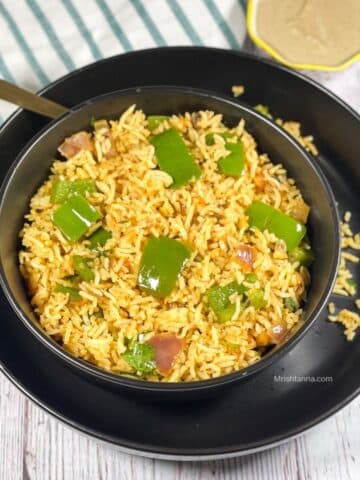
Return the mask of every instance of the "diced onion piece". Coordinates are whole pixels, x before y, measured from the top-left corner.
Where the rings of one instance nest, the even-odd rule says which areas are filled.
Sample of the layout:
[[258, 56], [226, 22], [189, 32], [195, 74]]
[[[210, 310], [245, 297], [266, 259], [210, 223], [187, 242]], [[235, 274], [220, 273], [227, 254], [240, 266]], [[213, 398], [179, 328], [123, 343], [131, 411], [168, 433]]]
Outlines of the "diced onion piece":
[[158, 371], [164, 375], [169, 374], [171, 370], [177, 355], [179, 354], [183, 347], [184, 343], [182, 339], [180, 339], [173, 334], [162, 333], [155, 335], [146, 342], [153, 347], [155, 351], [155, 361]]
[[270, 330], [269, 329], [269, 334], [275, 344], [280, 343], [285, 337], [288, 331], [286, 323], [282, 321], [281, 321], [277, 324], [272, 326]]
[[236, 252], [235, 257], [236, 261], [241, 265], [243, 271], [246, 272], [251, 272], [253, 269], [253, 265], [256, 259], [257, 254], [257, 250], [253, 247], [247, 245], [241, 244]]
[[93, 151], [93, 144], [90, 136], [87, 132], [83, 131], [71, 136], [65, 139], [63, 143], [58, 147], [58, 151], [67, 159], [71, 158], [77, 154], [82, 150]]

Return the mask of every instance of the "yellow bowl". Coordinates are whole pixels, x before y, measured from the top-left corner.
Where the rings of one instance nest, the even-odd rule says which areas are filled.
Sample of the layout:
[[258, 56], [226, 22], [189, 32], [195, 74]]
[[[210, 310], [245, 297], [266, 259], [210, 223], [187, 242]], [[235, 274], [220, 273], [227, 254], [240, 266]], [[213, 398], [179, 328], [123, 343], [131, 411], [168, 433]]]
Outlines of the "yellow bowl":
[[346, 68], [358, 60], [360, 60], [360, 52], [348, 58], [343, 62], [338, 65], [333, 66], [310, 64], [302, 64], [292, 63], [288, 61], [277, 51], [258, 35], [256, 31], [256, 6], [257, 0], [248, 0], [247, 13], [246, 17], [248, 33], [255, 44], [275, 59], [280, 62], [292, 68], [323, 71], [340, 71]]

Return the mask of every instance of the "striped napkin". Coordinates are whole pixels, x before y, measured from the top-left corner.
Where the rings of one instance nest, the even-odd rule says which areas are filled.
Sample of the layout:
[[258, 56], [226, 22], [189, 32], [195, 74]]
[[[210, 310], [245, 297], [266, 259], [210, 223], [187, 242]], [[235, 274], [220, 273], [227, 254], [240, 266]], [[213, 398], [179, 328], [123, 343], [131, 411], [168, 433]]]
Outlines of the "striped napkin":
[[[158, 46], [177, 45], [202, 45], [238, 49], [243, 45], [246, 34], [245, 15], [245, 0], [0, 0], [0, 77], [35, 92], [52, 81], [75, 69], [103, 58], [133, 50]], [[15, 108], [9, 104], [0, 100], [0, 125]]]

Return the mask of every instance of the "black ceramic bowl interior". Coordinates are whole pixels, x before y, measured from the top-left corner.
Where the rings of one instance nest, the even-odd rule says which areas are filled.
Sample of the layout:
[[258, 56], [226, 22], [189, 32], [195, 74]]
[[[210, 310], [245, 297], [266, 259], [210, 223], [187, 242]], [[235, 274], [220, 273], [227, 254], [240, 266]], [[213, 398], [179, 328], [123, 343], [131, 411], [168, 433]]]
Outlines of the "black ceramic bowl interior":
[[[2, 286], [11, 305], [18, 317], [37, 339], [81, 375], [85, 375], [91, 380], [112, 388], [146, 394], [153, 393], [169, 394], [178, 400], [187, 397], [189, 392], [196, 395], [206, 395], [232, 382], [248, 377], [265, 367], [290, 350], [303, 336], [325, 305], [331, 291], [336, 275], [339, 257], [339, 224], [334, 197], [325, 178], [315, 163], [296, 141], [274, 123], [245, 105], [204, 91], [178, 87], [143, 87], [114, 92], [85, 102], [47, 125], [25, 148], [14, 162], [1, 187], [0, 220], [0, 272]], [[89, 128], [89, 118], [116, 118], [133, 103], [147, 114], [169, 114], [201, 110], [212, 110], [223, 114], [226, 125], [232, 126], [245, 119], [247, 130], [255, 137], [260, 151], [268, 153], [273, 163], [282, 163], [295, 180], [311, 210], [309, 221], [309, 234], [316, 259], [311, 268], [312, 280], [304, 310], [302, 325], [280, 344], [270, 351], [257, 363], [240, 371], [210, 380], [178, 383], [163, 383], [138, 380], [106, 372], [69, 354], [42, 331], [32, 310], [24, 283], [19, 271], [17, 258], [19, 245], [18, 234], [24, 222], [24, 216], [28, 210], [30, 199], [37, 189], [46, 179], [57, 152], [57, 148], [64, 138], [77, 131]]]

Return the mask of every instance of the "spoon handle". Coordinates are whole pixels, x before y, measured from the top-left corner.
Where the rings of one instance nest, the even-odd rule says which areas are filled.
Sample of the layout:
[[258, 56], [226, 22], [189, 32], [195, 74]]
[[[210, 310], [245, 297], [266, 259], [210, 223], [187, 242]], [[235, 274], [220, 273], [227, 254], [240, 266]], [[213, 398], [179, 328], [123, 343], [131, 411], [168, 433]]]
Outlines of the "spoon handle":
[[6, 81], [0, 78], [0, 99], [8, 101], [25, 109], [42, 115], [51, 118], [56, 118], [69, 111], [67, 108], [50, 100], [32, 93]]

